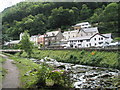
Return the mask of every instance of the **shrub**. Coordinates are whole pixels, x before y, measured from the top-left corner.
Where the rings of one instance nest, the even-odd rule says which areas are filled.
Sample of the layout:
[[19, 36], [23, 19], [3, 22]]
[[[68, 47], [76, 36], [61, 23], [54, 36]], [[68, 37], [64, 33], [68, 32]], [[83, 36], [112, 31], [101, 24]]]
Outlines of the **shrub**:
[[96, 65], [95, 66], [100, 64], [101, 60], [102, 62], [103, 57], [98, 55], [92, 54], [94, 55], [90, 58], [91, 60], [90, 64], [92, 65]]
[[25, 52], [24, 51], [21, 55], [21, 57], [29, 57], [27, 53]]
[[71, 87], [71, 83], [69, 82], [72, 82], [67, 80], [70, 80], [68, 76], [69, 76], [67, 72], [66, 74], [64, 70], [57, 69], [57, 70], [54, 68], [44, 63], [40, 66], [40, 68], [38, 72], [38, 79], [37, 84], [39, 88], [48, 87], [52, 87], [50, 86], [55, 87], [53, 86], [57, 85], [61, 87], [68, 87], [66, 88]]
[[14, 55], [16, 56], [20, 56], [22, 54], [19, 52]]

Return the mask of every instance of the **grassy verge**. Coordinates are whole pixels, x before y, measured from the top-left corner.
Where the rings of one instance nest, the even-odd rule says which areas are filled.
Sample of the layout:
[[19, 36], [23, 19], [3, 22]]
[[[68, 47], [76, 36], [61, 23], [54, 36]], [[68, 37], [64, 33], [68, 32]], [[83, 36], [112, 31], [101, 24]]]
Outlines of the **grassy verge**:
[[0, 82], [2, 82], [2, 80], [7, 72], [6, 69], [2, 68], [2, 64], [7, 60], [4, 58], [0, 57]]
[[[59, 86], [59, 88], [65, 88], [69, 88], [71, 84], [70, 82], [71, 82], [70, 80], [68, 84], [68, 79], [65, 79], [69, 77], [68, 76], [66, 72], [64, 76], [62, 72], [61, 74], [62, 71], [58, 72], [60, 71], [51, 72], [54, 70], [56, 70], [56, 69], [48, 65], [44, 64], [41, 65], [37, 64], [30, 60], [25, 58], [21, 58], [17, 56], [10, 56], [9, 58], [15, 61], [12, 63], [17, 65], [16, 66], [19, 68], [20, 72], [21, 87], [24, 88], [37, 88], [41, 90], [41, 89], [44, 90], [51, 90], [48, 88], [58, 88], [58, 87], [55, 86]], [[51, 82], [52, 84], [54, 81], [54, 83], [51, 87]], [[66, 83], [66, 85], [63, 84]], [[49, 85], [50, 83], [50, 87]], [[49, 89], [46, 89], [47, 88]]]
[[28, 59], [18, 57], [14, 56], [11, 56], [10, 59], [12, 59], [16, 62], [13, 63], [16, 64], [17, 68], [18, 67], [20, 71], [20, 73], [21, 87], [24, 88], [28, 88], [33, 87], [31, 86], [35, 84], [33, 83], [35, 83], [37, 79], [37, 75], [35, 74], [38, 73], [34, 71], [32, 72], [28, 72], [34, 70], [34, 69], [38, 69], [40, 67], [38, 66], [40, 65], [36, 64], [30, 60]]
[[[65, 62], [79, 64], [87, 65], [96, 66], [105, 67], [116, 68], [120, 69], [120, 64], [119, 66], [120, 62], [119, 54], [118, 52], [114, 52], [98, 51], [84, 51], [72, 50], [74, 51], [68, 50], [34, 50], [34, 54], [33, 52], [32, 57], [37, 59], [41, 59], [47, 56], [62, 62]], [[23, 54], [21, 55], [25, 57], [25, 54]]]

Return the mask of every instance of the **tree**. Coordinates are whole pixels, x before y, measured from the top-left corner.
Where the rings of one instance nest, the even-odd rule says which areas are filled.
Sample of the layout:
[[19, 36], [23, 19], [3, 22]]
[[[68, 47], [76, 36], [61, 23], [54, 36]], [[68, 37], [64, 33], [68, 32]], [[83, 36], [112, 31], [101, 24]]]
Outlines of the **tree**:
[[55, 29], [56, 28], [61, 28], [63, 26], [71, 25], [73, 23], [74, 19], [74, 11], [71, 9], [65, 9], [62, 7], [58, 7], [60, 8], [56, 8], [52, 10], [51, 16], [48, 17], [49, 23], [50, 25], [49, 26]]
[[[115, 34], [115, 37], [117, 35], [118, 31], [118, 4], [116, 3], [112, 3], [108, 4], [105, 8], [106, 9], [102, 11], [104, 12], [102, 12], [99, 19], [102, 23], [99, 24], [100, 28], [101, 26], [106, 28], [105, 32], [106, 30], [108, 34], [108, 32], [110, 32]], [[101, 29], [102, 29], [102, 28], [101, 27]], [[103, 31], [104, 31], [104, 30], [103, 29]]]
[[24, 31], [22, 38], [22, 40], [20, 42], [20, 49], [24, 50], [28, 55], [28, 57], [31, 57], [31, 55], [33, 51], [33, 44], [30, 40], [30, 35], [29, 37], [28, 31]]
[[94, 13], [92, 17], [90, 17], [91, 24], [92, 23], [99, 23], [99, 20], [102, 10], [103, 12], [102, 8], [98, 8], [94, 10]]
[[91, 15], [91, 9], [89, 9], [85, 3], [84, 5], [83, 3], [82, 8], [80, 12], [80, 16], [81, 20], [83, 20], [88, 19]]

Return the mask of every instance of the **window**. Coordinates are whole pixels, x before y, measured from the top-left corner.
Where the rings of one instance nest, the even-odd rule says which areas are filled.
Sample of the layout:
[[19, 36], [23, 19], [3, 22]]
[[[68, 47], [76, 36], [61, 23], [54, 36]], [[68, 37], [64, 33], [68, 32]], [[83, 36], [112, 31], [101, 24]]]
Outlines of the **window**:
[[103, 38], [100, 39], [103, 40]]
[[81, 43], [83, 40], [80, 40]]
[[89, 42], [89, 40], [85, 40], [88, 42]]
[[99, 44], [102, 44], [104, 42], [99, 42]]
[[88, 47], [88, 43], [86, 46]]
[[89, 46], [91, 46], [91, 43], [89, 43]]
[[100, 41], [100, 38], [99, 39]]
[[53, 36], [52, 40], [56, 39], [54, 38]]
[[96, 47], [96, 42], [95, 45]]
[[96, 38], [93, 39], [96, 40]]

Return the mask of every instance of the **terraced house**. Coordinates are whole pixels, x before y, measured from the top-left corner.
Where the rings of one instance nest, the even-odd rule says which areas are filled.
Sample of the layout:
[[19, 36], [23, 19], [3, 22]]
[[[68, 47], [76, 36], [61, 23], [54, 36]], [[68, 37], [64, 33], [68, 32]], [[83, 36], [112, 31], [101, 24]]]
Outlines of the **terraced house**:
[[46, 32], [44, 39], [45, 37], [45, 46], [48, 46], [59, 43], [62, 38], [63, 40], [63, 34], [61, 33], [61, 29], [60, 28], [56, 31]]

